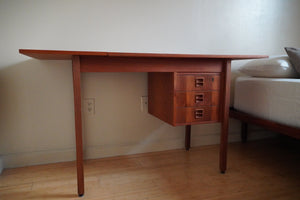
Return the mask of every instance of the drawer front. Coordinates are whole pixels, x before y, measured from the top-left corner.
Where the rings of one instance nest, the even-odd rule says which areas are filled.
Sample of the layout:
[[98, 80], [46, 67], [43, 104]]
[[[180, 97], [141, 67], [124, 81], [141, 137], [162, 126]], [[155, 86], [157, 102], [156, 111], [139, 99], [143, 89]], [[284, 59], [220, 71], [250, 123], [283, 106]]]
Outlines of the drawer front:
[[209, 106], [215, 106], [219, 105], [219, 91], [201, 92], [197, 92], [191, 91], [193, 92], [175, 92], [175, 107], [190, 107]]
[[188, 108], [177, 108], [176, 111], [176, 123], [185, 123], [204, 122], [215, 122], [219, 121], [219, 107], [217, 106], [204, 106], [206, 107]]
[[212, 74], [206, 73], [178, 73], [175, 79], [175, 90], [219, 90], [220, 88], [220, 74], [216, 73], [210, 73]]

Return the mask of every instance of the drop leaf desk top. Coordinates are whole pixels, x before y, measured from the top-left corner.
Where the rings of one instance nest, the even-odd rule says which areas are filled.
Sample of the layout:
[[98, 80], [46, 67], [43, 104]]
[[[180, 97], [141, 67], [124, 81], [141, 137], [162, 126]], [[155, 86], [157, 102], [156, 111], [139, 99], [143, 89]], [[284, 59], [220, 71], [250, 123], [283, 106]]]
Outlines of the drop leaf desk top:
[[154, 116], [174, 126], [186, 125], [185, 140], [185, 147], [187, 151], [190, 147], [190, 143], [191, 125], [197, 124], [208, 123], [221, 122], [219, 166], [222, 173], [226, 171], [227, 150], [228, 128], [230, 93], [230, 84], [231, 60], [264, 58], [268, 56], [254, 55], [208, 55], [186, 54], [164, 54], [142, 53], [119, 53], [115, 52], [71, 51], [42, 50], [20, 49], [19, 52], [32, 58], [50, 60], [72, 60], [74, 97], [75, 119], [76, 153], [78, 195], [82, 196], [84, 192], [83, 158], [82, 137], [82, 125], [80, 75], [81, 72], [148, 72], [148, 112]]

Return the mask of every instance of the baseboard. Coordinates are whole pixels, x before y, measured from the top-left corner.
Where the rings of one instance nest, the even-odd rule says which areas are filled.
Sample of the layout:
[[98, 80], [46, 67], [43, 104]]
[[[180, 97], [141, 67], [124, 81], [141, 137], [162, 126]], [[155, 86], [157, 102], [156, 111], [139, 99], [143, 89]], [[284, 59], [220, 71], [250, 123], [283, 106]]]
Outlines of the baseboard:
[[[84, 152], [84, 159], [90, 159], [101, 158], [114, 156], [125, 155], [129, 155], [141, 153], [160, 151], [175, 149], [179, 149], [184, 148], [184, 138], [182, 134], [182, 137], [178, 138], [159, 139], [150, 141], [144, 140], [139, 143], [130, 143], [122, 144], [104, 145], [91, 146], [85, 147]], [[70, 149], [64, 149], [53, 151], [25, 152], [13, 154], [3, 155], [2, 158], [2, 167], [8, 168], [12, 168], [26, 166], [43, 164], [61, 162], [72, 161], [76, 159], [75, 147]], [[207, 145], [218, 144], [220, 139], [220, 133], [216, 133], [202, 134], [192, 133], [191, 144], [192, 147]], [[263, 131], [256, 132], [252, 132], [249, 136], [249, 140], [253, 140], [260, 139], [272, 136], [272, 133], [267, 133]], [[231, 132], [229, 135], [229, 142], [233, 142], [240, 141], [240, 132]], [[0, 162], [0, 168], [1, 166], [1, 160]]]
[[28, 152], [17, 153], [5, 155], [2, 156], [3, 160], [4, 168], [11, 168], [27, 166], [44, 164], [51, 163], [62, 162], [75, 160], [75, 148], [73, 149], [64, 149], [53, 151], [48, 151]]

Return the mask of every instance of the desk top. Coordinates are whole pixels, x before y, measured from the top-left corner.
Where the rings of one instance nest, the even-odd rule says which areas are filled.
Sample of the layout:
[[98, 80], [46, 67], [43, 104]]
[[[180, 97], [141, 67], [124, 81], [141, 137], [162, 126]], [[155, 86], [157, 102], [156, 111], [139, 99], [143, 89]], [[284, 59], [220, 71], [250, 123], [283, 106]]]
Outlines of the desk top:
[[19, 49], [19, 53], [23, 54], [30, 57], [38, 59], [51, 60], [71, 60], [73, 55], [74, 56], [92, 56], [115, 57], [123, 57], [158, 58], [188, 58], [211, 59], [227, 59], [234, 60], [249, 59], [266, 58], [269, 56], [263, 55], [214, 55], [208, 54], [210, 55], [200, 54], [173, 54], [151, 53], [134, 53], [112, 52], [108, 52], [86, 51], [74, 51], [52, 50], [45, 50], [23, 49]]

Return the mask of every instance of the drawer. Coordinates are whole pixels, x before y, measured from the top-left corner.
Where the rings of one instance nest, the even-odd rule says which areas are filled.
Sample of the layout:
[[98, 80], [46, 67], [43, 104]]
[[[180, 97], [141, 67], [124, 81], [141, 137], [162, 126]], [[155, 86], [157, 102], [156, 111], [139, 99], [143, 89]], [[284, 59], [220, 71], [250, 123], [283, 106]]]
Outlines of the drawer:
[[176, 123], [182, 123], [209, 122], [209, 121], [214, 122], [219, 121], [219, 107], [217, 106], [204, 106], [206, 107], [189, 108], [191, 107], [186, 108], [180, 107], [176, 108]]
[[218, 73], [178, 73], [175, 78], [175, 90], [219, 90], [220, 88], [220, 74]]
[[190, 107], [209, 106], [215, 106], [219, 105], [219, 91], [201, 92], [191, 91], [193, 92], [175, 92], [175, 107]]

